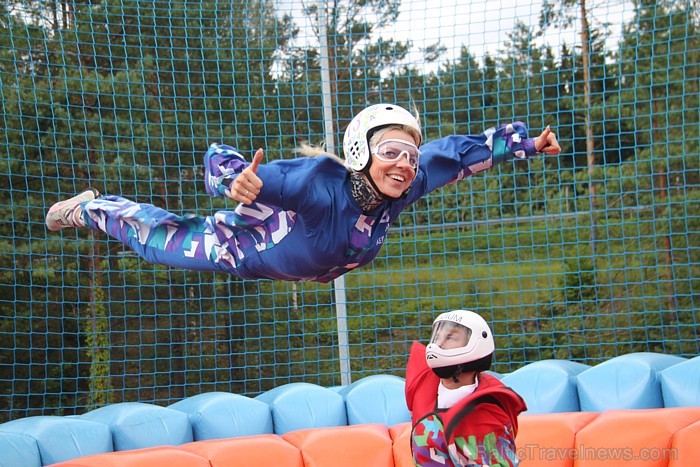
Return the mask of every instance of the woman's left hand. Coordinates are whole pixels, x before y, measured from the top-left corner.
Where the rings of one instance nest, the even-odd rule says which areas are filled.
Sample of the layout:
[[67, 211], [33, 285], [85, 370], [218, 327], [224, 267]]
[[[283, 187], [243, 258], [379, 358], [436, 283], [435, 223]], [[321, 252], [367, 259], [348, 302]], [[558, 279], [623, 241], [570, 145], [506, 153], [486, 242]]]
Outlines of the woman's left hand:
[[558, 143], [557, 139], [556, 134], [552, 132], [549, 125], [545, 129], [539, 136], [535, 138], [535, 147], [539, 154], [542, 152], [548, 155], [557, 155], [561, 153], [561, 148]]

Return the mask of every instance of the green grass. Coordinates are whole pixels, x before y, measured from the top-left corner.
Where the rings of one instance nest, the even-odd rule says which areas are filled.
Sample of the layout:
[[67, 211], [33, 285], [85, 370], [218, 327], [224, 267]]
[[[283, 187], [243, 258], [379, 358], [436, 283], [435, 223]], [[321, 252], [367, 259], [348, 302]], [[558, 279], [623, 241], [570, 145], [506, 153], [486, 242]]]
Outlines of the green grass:
[[[689, 254], [688, 235], [679, 235], [675, 242], [675, 265], [666, 264], [658, 248], [659, 236], [642, 232], [655, 225], [653, 219], [635, 218], [624, 221], [616, 220], [598, 224], [595, 256], [590, 253], [590, 227], [580, 218], [555, 223], [542, 221], [501, 226], [491, 225], [472, 230], [442, 230], [395, 233], [391, 235], [382, 253], [372, 264], [345, 277], [347, 295], [348, 323], [353, 369], [358, 375], [386, 371], [402, 373], [409, 341], [428, 339], [433, 318], [440, 312], [458, 308], [472, 309], [484, 315], [491, 324], [497, 337], [497, 370], [509, 371], [531, 361], [547, 358], [568, 358], [592, 364], [622, 353], [634, 351], [660, 351], [678, 354], [696, 355], [698, 317], [694, 310], [692, 290], [698, 290], [700, 270]], [[333, 306], [320, 313], [334, 326]], [[674, 279], [671, 285], [665, 279], [669, 271]], [[312, 305], [314, 297], [305, 297], [304, 302]], [[676, 293], [673, 302], [666, 296], [672, 292]]]

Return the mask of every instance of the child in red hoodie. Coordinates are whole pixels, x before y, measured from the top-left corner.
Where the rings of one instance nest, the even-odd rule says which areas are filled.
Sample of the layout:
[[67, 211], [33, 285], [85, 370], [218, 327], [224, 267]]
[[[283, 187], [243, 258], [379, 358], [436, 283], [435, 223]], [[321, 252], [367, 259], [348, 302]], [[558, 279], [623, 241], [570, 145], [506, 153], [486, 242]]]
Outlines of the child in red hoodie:
[[527, 408], [521, 397], [494, 377], [484, 372], [490, 367], [495, 346], [491, 331], [484, 319], [476, 313], [465, 310], [456, 310], [439, 315], [434, 321], [431, 339], [427, 347], [417, 342], [412, 345], [406, 376], [406, 401], [412, 416], [411, 450], [417, 466], [516, 466], [520, 463], [516, 454], [515, 439], [517, 432], [517, 415]]

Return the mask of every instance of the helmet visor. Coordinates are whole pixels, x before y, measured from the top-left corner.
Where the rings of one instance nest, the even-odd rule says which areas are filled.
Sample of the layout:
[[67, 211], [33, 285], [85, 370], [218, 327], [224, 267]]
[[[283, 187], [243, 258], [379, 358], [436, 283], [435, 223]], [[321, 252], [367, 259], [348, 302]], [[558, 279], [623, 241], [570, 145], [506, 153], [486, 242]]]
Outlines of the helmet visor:
[[419, 163], [420, 151], [416, 145], [407, 141], [395, 139], [389, 139], [382, 141], [375, 147], [371, 148], [371, 152], [376, 155], [381, 160], [387, 162], [395, 162], [401, 159], [402, 157], [406, 157], [409, 164], [414, 170], [417, 169]]
[[458, 348], [462, 348], [466, 347], [470, 340], [472, 333], [471, 329], [461, 324], [446, 320], [444, 321], [439, 321], [434, 324], [430, 341], [430, 344], [434, 344], [444, 350], [448, 350]]

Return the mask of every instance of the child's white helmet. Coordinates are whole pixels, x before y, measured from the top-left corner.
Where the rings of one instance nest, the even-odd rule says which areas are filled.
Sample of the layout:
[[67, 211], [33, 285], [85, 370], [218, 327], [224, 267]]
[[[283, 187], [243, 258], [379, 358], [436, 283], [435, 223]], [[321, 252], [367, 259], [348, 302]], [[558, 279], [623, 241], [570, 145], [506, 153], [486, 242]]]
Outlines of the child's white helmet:
[[495, 349], [493, 335], [486, 321], [479, 314], [466, 310], [455, 310], [440, 314], [434, 321], [431, 339], [426, 349], [426, 361], [429, 367], [441, 378], [457, 377], [461, 372], [474, 371], [484, 371], [489, 369]]
[[369, 144], [369, 140], [374, 132], [383, 127], [391, 125], [403, 125], [413, 128], [417, 133], [420, 140], [416, 145], [420, 147], [422, 136], [420, 125], [416, 118], [407, 110], [399, 106], [391, 104], [377, 104], [365, 108], [352, 119], [344, 134], [343, 145], [343, 150], [345, 158], [345, 166], [349, 169], [360, 172], [366, 167], [371, 156]]

